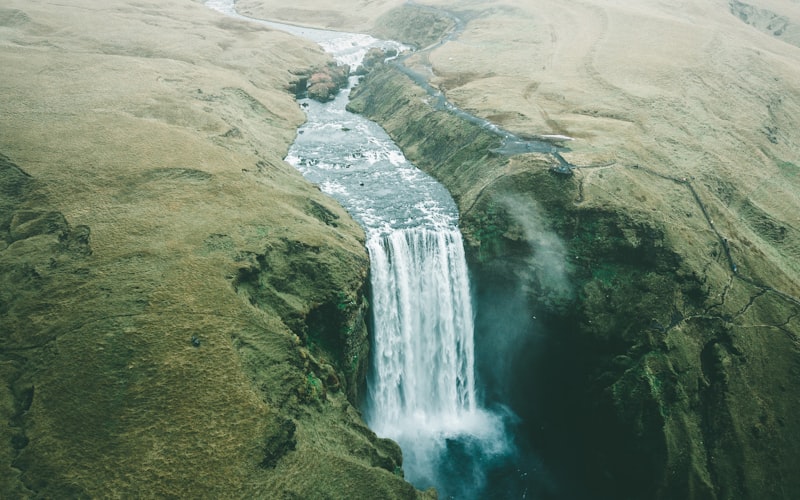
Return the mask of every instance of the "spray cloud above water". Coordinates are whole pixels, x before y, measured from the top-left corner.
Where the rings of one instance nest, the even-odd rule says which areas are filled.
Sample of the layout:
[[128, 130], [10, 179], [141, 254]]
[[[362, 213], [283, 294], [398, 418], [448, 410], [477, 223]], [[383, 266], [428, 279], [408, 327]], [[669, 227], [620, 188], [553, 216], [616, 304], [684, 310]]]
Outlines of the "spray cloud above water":
[[530, 254], [528, 261], [527, 274], [520, 276], [520, 284], [524, 293], [536, 293], [545, 296], [548, 302], [559, 303], [572, 298], [572, 288], [569, 281], [567, 265], [568, 261], [565, 246], [561, 239], [547, 225], [541, 208], [535, 200], [518, 196], [510, 195], [502, 198], [500, 202], [530, 248]]

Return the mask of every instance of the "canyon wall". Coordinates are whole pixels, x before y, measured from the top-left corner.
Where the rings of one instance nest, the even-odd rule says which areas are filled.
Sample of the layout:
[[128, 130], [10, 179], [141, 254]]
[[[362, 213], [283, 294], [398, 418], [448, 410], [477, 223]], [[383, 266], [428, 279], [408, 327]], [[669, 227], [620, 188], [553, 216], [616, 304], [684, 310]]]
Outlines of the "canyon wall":
[[[391, 64], [374, 70], [355, 92], [351, 108], [380, 122], [415, 163], [446, 184], [459, 205], [475, 285], [479, 373], [490, 403], [508, 403], [521, 418], [519, 445], [542, 457], [555, 480], [551, 495], [569, 498], [795, 498], [798, 494], [800, 357], [798, 167], [796, 8], [773, 1], [662, 4], [609, 2], [431, 1], [440, 13], [423, 8], [390, 12], [399, 2], [372, 2], [353, 19], [339, 12], [355, 2], [320, 11], [304, 0], [280, 16], [299, 23], [312, 12], [319, 27], [381, 29], [423, 48], [452, 28], [452, 13], [467, 21], [457, 39], [406, 60], [457, 105], [521, 135], [562, 134], [574, 137], [563, 157], [578, 167], [566, 176], [551, 173], [552, 155], [501, 156], [498, 136], [439, 108], [436, 102]], [[3, 379], [0, 488], [5, 496], [375, 497], [410, 498], [421, 495], [402, 479], [400, 448], [369, 431], [356, 409], [366, 370], [365, 284], [368, 268], [362, 232], [344, 211], [282, 161], [302, 116], [290, 89], [327, 60], [314, 45], [219, 15], [192, 1], [45, 4], [12, 0], [0, 7], [0, 56], [4, 69], [0, 112], [0, 371]], [[243, 7], [272, 18], [270, 2], [242, 1]]]
[[[706, 204], [687, 178], [664, 176], [641, 165], [624, 163], [586, 168], [598, 178], [612, 177], [623, 190], [600, 180], [590, 184], [580, 168], [571, 176], [551, 172], [552, 157], [536, 154], [507, 157], [491, 152], [499, 145], [499, 137], [436, 106], [436, 102], [395, 67], [388, 65], [370, 74], [353, 93], [350, 108], [380, 122], [413, 161], [449, 187], [461, 209], [462, 225], [471, 258], [477, 306], [479, 368], [491, 400], [509, 403], [522, 419], [522, 441], [534, 449], [567, 486], [559, 494], [607, 498], [788, 498], [800, 488], [791, 471], [798, 463], [796, 447], [800, 429], [790, 418], [799, 403], [791, 388], [800, 373], [797, 349], [798, 303], [765, 283], [745, 276], [731, 267], [731, 242], [715, 233]], [[668, 193], [671, 210], [680, 210], [693, 230], [685, 239], [659, 216], [659, 212], [625, 202], [629, 198], [647, 198], [654, 190]], [[614, 199], [592, 196], [599, 188], [613, 191]], [[692, 254], [699, 245], [706, 259], [699, 265]]]
[[[355, 94], [351, 107], [380, 122], [413, 160], [449, 187], [459, 205], [476, 285], [480, 369], [492, 400], [509, 402], [523, 419], [522, 435], [561, 480], [563, 497], [650, 498], [793, 498], [800, 489], [792, 471], [797, 467], [800, 428], [791, 420], [798, 407], [800, 272], [796, 264], [798, 244], [797, 145], [797, 50], [790, 38], [800, 13], [793, 6], [772, 2], [663, 5], [656, 2], [629, 5], [601, 2], [571, 5], [514, 1], [454, 3], [446, 0], [431, 3], [466, 22], [463, 30], [444, 44], [411, 56], [403, 64], [424, 76], [454, 104], [521, 136], [556, 134], [574, 138], [562, 154], [573, 167], [566, 176], [550, 171], [561, 162], [551, 155], [529, 154], [507, 157], [491, 152], [501, 144], [497, 136], [442, 109], [439, 101], [413, 84], [397, 67], [387, 66], [369, 76]], [[404, 32], [412, 44], [419, 25]], [[780, 27], [771, 30], [769, 19], [780, 19]], [[400, 20], [392, 32], [404, 36]]]

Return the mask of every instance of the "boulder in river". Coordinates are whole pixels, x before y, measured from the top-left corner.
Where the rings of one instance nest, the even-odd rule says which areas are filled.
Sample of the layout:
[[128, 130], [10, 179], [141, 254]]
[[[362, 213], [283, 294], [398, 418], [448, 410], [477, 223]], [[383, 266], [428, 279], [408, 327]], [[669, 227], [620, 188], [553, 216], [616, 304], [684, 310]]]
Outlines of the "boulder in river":
[[345, 65], [338, 65], [331, 63], [321, 68], [317, 68], [312, 72], [307, 81], [306, 88], [308, 98], [317, 100], [321, 102], [325, 102], [333, 99], [340, 89], [347, 85], [349, 74], [349, 67]]

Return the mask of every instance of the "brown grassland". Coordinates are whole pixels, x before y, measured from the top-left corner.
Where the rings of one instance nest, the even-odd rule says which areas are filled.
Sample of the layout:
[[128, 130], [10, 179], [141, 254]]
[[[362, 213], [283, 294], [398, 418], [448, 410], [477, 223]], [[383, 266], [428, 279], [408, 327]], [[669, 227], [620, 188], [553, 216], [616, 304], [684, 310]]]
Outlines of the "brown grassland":
[[[348, 487], [355, 495], [414, 496], [413, 489], [398, 476], [399, 451], [394, 444], [376, 439], [345, 396], [355, 397], [366, 360], [363, 286], [368, 267], [362, 231], [341, 209], [282, 160], [304, 116], [288, 89], [298, 73], [327, 60], [315, 44], [227, 18], [197, 2], [182, 0], [33, 2], [10, 0], [0, 6], [0, 273], [0, 366], [3, 380], [0, 405], [0, 495], [4, 498], [132, 497], [267, 498], [286, 493], [309, 499]], [[302, 320], [325, 305], [341, 314], [327, 327], [352, 337], [342, 356], [313, 345], [314, 334]]]

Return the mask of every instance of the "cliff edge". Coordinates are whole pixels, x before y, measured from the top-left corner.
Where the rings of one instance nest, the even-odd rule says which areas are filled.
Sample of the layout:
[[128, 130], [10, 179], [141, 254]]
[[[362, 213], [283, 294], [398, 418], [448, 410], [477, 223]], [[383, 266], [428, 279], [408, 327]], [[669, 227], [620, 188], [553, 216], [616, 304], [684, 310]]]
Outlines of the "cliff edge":
[[[551, 468], [534, 487], [558, 498], [794, 498], [800, 490], [793, 471], [799, 464], [800, 429], [792, 417], [800, 408], [797, 396], [800, 277], [796, 259], [800, 232], [793, 215], [798, 212], [797, 89], [798, 52], [794, 45], [742, 22], [740, 4], [668, 7], [651, 1], [634, 7], [613, 4], [546, 5], [511, 2], [436, 3], [468, 22], [457, 38], [406, 59], [405, 65], [424, 75], [457, 106], [523, 137], [557, 136], [567, 171], [557, 172], [561, 159], [545, 152], [504, 156], [500, 136], [443, 108], [440, 102], [391, 64], [374, 70], [353, 93], [350, 108], [380, 122], [412, 161], [447, 185], [460, 207], [476, 287], [478, 364], [490, 400], [510, 404], [523, 420], [520, 437]], [[546, 484], [548, 473], [558, 485]]]

